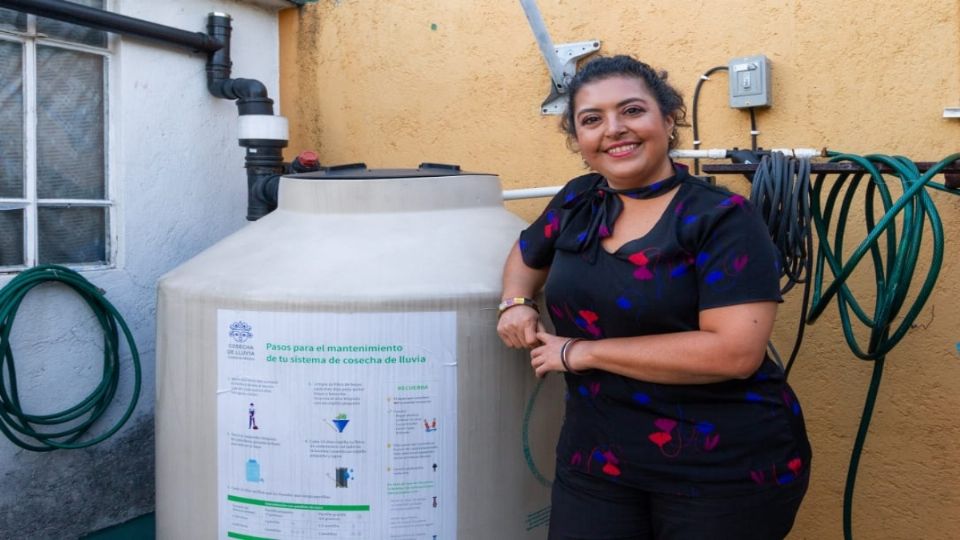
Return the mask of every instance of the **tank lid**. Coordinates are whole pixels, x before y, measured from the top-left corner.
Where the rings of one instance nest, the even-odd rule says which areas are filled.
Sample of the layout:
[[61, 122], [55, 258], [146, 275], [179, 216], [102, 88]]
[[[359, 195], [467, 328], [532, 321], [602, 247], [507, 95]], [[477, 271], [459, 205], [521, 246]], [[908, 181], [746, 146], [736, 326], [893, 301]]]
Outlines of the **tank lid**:
[[313, 179], [317, 180], [328, 179], [344, 180], [349, 179], [377, 179], [400, 178], [433, 177], [468, 175], [481, 175], [487, 173], [476, 173], [462, 171], [459, 165], [424, 162], [415, 169], [368, 169], [365, 163], [355, 163], [325, 167], [321, 167], [318, 171], [299, 174], [286, 175], [289, 177], [299, 179]]

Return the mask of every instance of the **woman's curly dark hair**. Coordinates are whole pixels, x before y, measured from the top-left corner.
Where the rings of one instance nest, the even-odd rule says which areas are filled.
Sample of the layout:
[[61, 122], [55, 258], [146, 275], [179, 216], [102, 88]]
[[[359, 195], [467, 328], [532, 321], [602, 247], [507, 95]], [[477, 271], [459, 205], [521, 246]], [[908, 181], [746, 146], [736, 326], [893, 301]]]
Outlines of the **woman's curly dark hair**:
[[679, 143], [678, 127], [686, 126], [686, 107], [680, 92], [667, 82], [667, 71], [658, 72], [647, 64], [627, 55], [617, 55], [610, 57], [596, 57], [588, 61], [574, 76], [568, 85], [567, 106], [561, 121], [561, 127], [573, 144], [576, 140], [576, 134], [574, 112], [574, 102], [579, 91], [585, 84], [614, 77], [632, 77], [642, 80], [657, 101], [661, 114], [665, 117], [672, 117], [674, 121], [673, 139], [669, 141], [669, 149], [675, 149]]

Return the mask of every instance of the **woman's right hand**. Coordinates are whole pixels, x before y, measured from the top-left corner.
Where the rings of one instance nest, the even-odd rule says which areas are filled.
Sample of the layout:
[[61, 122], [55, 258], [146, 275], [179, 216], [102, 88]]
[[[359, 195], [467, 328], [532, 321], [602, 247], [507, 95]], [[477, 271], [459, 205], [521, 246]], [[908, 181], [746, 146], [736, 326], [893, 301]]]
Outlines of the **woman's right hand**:
[[497, 327], [497, 331], [505, 345], [512, 348], [525, 349], [530, 349], [541, 344], [535, 335], [541, 328], [538, 311], [527, 305], [518, 305], [508, 309], [501, 314]]

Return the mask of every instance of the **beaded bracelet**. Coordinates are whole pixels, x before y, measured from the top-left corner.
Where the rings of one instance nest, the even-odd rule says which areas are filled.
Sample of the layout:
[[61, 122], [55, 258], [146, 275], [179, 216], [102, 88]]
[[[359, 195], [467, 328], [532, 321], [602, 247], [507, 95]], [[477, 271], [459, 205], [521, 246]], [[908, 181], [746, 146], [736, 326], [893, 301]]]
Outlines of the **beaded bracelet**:
[[566, 357], [566, 353], [569, 346], [578, 341], [582, 341], [582, 338], [570, 338], [561, 346], [560, 355], [560, 359], [563, 366], [566, 371], [574, 375], [582, 375], [582, 372], [575, 371], [571, 369], [569, 365]]
[[511, 297], [503, 299], [503, 300], [498, 307], [498, 319], [502, 316], [505, 311], [510, 308], [522, 305], [532, 308], [539, 313], [539, 307], [533, 299], [522, 297]]

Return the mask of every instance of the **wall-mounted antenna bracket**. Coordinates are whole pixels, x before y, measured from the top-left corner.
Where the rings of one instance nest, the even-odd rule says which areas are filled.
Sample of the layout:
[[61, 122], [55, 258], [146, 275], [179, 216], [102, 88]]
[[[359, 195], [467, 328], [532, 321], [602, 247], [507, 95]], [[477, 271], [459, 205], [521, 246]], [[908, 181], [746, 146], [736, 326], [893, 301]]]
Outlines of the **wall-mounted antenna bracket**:
[[567, 84], [576, 72], [577, 62], [582, 58], [594, 53], [600, 49], [600, 40], [593, 40], [554, 45], [547, 30], [541, 14], [535, 0], [519, 0], [522, 6], [548, 68], [551, 78], [551, 88], [548, 96], [541, 105], [541, 115], [559, 115], [563, 113], [566, 107]]

